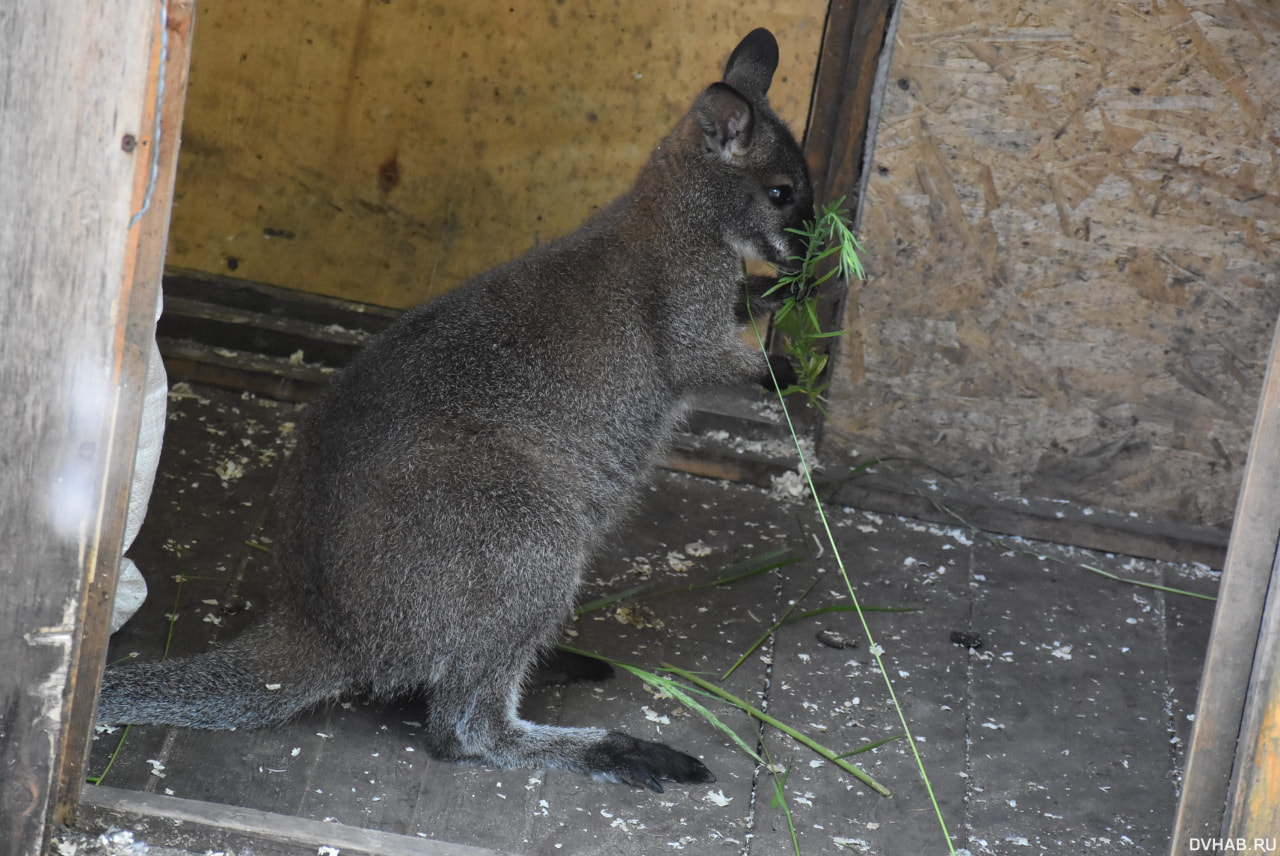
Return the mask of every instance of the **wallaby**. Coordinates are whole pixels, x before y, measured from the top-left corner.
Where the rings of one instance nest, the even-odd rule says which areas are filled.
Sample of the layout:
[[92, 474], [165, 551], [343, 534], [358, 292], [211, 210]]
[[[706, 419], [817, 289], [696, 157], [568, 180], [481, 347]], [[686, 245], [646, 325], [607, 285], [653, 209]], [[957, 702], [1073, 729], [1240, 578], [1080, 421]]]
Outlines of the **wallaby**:
[[652, 154], [631, 190], [572, 232], [407, 313], [362, 351], [305, 415], [278, 491], [281, 529], [274, 552], [287, 593], [265, 623], [220, 648], [189, 658], [108, 668], [99, 704], [99, 722], [159, 724], [222, 729], [278, 724], [321, 702], [359, 691], [380, 698], [420, 692], [426, 706], [426, 746], [437, 758], [502, 767], [556, 768], [661, 791], [660, 779], [690, 784], [715, 781], [701, 760], [611, 729], [540, 726], [517, 717], [519, 694], [539, 656], [554, 644], [568, 619], [583, 570], [634, 499], [684, 416], [690, 392], [713, 385], [758, 381], [769, 375], [764, 356], [737, 337], [745, 288], [743, 259], [763, 259], [783, 268], [804, 250], [793, 232], [814, 209], [810, 179], [798, 143], [765, 100], [778, 60], [778, 44], [768, 30], [756, 29], [732, 51], [722, 81], [710, 85]]

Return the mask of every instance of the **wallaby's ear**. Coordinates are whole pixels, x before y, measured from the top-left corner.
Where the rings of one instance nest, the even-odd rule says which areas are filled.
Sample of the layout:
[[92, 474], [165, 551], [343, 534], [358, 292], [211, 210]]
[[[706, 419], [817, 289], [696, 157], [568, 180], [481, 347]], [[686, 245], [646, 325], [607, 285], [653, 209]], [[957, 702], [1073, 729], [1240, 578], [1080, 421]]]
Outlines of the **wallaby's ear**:
[[754, 126], [754, 114], [750, 103], [740, 94], [731, 87], [722, 83], [714, 83], [701, 96], [696, 107], [699, 122], [709, 149], [725, 158], [741, 155], [749, 147]]
[[766, 96], [779, 61], [779, 47], [773, 34], [768, 29], [758, 28], [749, 33], [734, 50], [726, 64], [723, 80], [749, 97]]

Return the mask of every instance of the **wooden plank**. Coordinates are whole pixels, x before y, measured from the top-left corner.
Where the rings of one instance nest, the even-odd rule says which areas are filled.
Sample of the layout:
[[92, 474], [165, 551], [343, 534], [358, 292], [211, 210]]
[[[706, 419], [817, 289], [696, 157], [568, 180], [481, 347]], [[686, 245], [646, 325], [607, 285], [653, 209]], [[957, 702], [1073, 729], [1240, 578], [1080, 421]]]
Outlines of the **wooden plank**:
[[[1272, 842], [1271, 849], [1275, 849], [1275, 836], [1280, 830], [1280, 552], [1272, 563], [1266, 603], [1256, 647], [1234, 770], [1229, 802], [1228, 837], [1252, 843], [1260, 839]], [[1275, 445], [1276, 437], [1269, 439]]]
[[360, 346], [369, 338], [367, 333], [295, 320], [291, 318], [228, 308], [186, 298], [168, 298], [166, 302], [164, 315], [157, 334], [167, 338], [203, 341], [218, 347], [234, 350], [250, 351], [268, 356], [289, 358], [300, 352], [305, 362], [341, 366], [350, 361]]
[[[877, 471], [853, 473], [836, 465], [824, 466], [814, 474], [814, 482], [825, 502], [949, 525], [968, 525], [987, 532], [1012, 535], [1125, 555], [1219, 568], [1223, 567], [1228, 533], [1212, 527], [1179, 525], [1165, 521], [1100, 511], [1072, 503], [1003, 499], [959, 488], [935, 477], [927, 480]], [[688, 473], [768, 487], [798, 464], [789, 437], [779, 434], [771, 445], [774, 455], [754, 451], [738, 436], [716, 441], [693, 423], [688, 433], [679, 435], [663, 466]], [[737, 434], [731, 424], [723, 423], [731, 435]]]
[[155, 334], [156, 306], [159, 298], [186, 90], [194, 0], [166, 0], [151, 7], [150, 61], [144, 111], [132, 144], [142, 167], [135, 175], [129, 238], [115, 345], [119, 360], [116, 383], [118, 394], [115, 431], [107, 479], [110, 486], [101, 520], [101, 539], [88, 573], [87, 588], [79, 619], [82, 631], [74, 648], [68, 725], [65, 732], [55, 817], [62, 823], [71, 821], [84, 778], [108, 636], [129, 498], [150, 351]]
[[337, 325], [352, 330], [381, 331], [400, 315], [401, 311], [346, 299], [331, 298], [244, 279], [236, 279], [167, 266], [163, 286], [167, 302], [172, 298], [207, 302], [223, 308], [270, 315], [277, 318], [319, 325]]
[[300, 402], [313, 401], [327, 384], [332, 369], [291, 363], [286, 359], [262, 357], [252, 353], [238, 352], [160, 337], [159, 344], [170, 380], [205, 383], [222, 388], [262, 395], [281, 401]]
[[1192, 852], [1193, 841], [1221, 837], [1225, 831], [1227, 799], [1252, 669], [1280, 535], [1280, 372], [1280, 325], [1277, 326], [1262, 397], [1256, 413], [1253, 437], [1227, 555], [1203, 678], [1171, 852], [1176, 856]]
[[150, 164], [136, 142], [147, 132], [145, 98], [155, 5], [117, 0], [69, 0], [60, 4], [11, 4], [0, 17], [0, 183], [6, 200], [0, 208], [0, 258], [4, 258], [6, 310], [0, 317], [0, 430], [6, 441], [0, 463], [0, 639], [0, 734], [1, 801], [8, 820], [0, 832], [0, 852], [33, 855], [42, 852], [67, 745], [70, 685], [74, 683], [84, 588], [114, 537], [109, 512], [120, 483], [112, 477], [130, 430], [117, 416], [141, 395], [141, 387], [121, 387], [126, 318], [121, 297], [133, 264], [127, 248], [136, 240], [134, 181]]
[[149, 845], [171, 843], [206, 853], [211, 846], [249, 847], [256, 853], [283, 856], [287, 854], [315, 854], [320, 848], [370, 856], [502, 856], [500, 851], [392, 834], [335, 823], [328, 823], [246, 808], [98, 786], [85, 786], [82, 805], [88, 818], [145, 832]]
[[[994, 853], [1139, 853], [1151, 856], [1161, 849], [1174, 815], [1179, 746], [1170, 744], [1170, 720], [1186, 718], [1194, 699], [1174, 700], [1167, 695], [1172, 651], [1166, 647], [1165, 618], [1172, 596], [1104, 580], [1071, 566], [1082, 561], [1112, 573], [1158, 583], [1178, 585], [1150, 566], [1134, 568], [1123, 556], [1083, 556], [1076, 550], [1032, 547], [1043, 559], [975, 540], [971, 552], [970, 577], [976, 584], [970, 621], [986, 644], [981, 657], [973, 657], [965, 702], [969, 715], [964, 824], [971, 838], [965, 844], [976, 855], [984, 850], [973, 838], [985, 839]], [[1197, 611], [1209, 612], [1209, 605], [1196, 602]]]
[[[828, 508], [836, 541], [863, 607], [911, 607], [913, 613], [866, 613], [868, 627], [883, 652], [900, 704], [912, 729], [944, 817], [953, 834], [963, 834], [969, 754], [967, 743], [979, 738], [970, 725], [968, 652], [948, 641], [951, 630], [968, 629], [976, 589], [970, 585], [969, 550], [948, 531], [910, 521]], [[848, 759], [894, 793], [891, 799], [881, 797], [832, 764], [812, 764], [813, 756], [777, 732], [767, 728], [764, 737], [774, 763], [789, 769], [784, 785], [800, 851], [805, 856], [843, 856], [847, 854], [945, 854], [948, 846], [905, 738]], [[884, 681], [873, 660], [862, 624], [854, 613], [844, 612], [811, 617], [780, 627], [765, 650], [772, 662], [767, 713], [795, 726], [838, 753], [845, 752], [904, 733]], [[755, 839], [750, 853], [794, 854], [787, 817], [774, 803], [774, 784], [762, 775], [755, 794]], [[846, 588], [827, 553], [812, 564], [828, 569], [795, 613], [832, 605], [849, 606]], [[782, 603], [797, 599], [814, 575], [803, 565], [784, 573]], [[832, 631], [850, 646], [838, 650], [818, 640], [819, 631]], [[805, 509], [806, 525], [819, 534], [822, 525]]]
[[1213, 568], [1223, 567], [1227, 537], [1225, 531], [1207, 526], [1179, 525], [1169, 521], [1096, 510], [1082, 504], [998, 497], [960, 487], [946, 481], [887, 477], [882, 475], [843, 479], [835, 472], [824, 473], [819, 489], [828, 488], [830, 500], [860, 508], [952, 525], [966, 524], [988, 532], [1020, 536], [1089, 549], [1181, 563], [1197, 563]]

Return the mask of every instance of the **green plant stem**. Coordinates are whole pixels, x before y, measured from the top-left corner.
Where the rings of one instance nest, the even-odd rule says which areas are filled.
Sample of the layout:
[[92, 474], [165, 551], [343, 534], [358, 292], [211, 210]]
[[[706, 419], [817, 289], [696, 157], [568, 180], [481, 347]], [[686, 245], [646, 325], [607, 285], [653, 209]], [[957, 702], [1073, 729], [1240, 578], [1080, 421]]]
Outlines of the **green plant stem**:
[[800, 848], [793, 818], [787, 802], [784, 787], [790, 773], [790, 763], [787, 772], [780, 782], [778, 774], [774, 770], [774, 763], [762, 735], [760, 739], [760, 746], [767, 762], [766, 768], [774, 789], [774, 806], [780, 804], [784, 812], [787, 821], [795, 856], [801, 856]]
[[686, 670], [664, 663], [663, 669], [679, 676], [683, 679], [713, 694], [758, 720], [785, 733], [850, 774], [883, 796], [891, 796], [892, 792], [858, 767], [846, 761], [839, 755], [783, 722], [759, 710], [746, 701], [731, 694], [719, 687]]
[[629, 672], [656, 689], [666, 693], [683, 705], [695, 711], [716, 728], [724, 733], [735, 743], [755, 762], [764, 765], [764, 761], [738, 734], [727, 726], [707, 708], [690, 697], [686, 689], [669, 678], [664, 677], [630, 664], [563, 644], [558, 644], [558, 649], [604, 662]]
[[108, 762], [102, 773], [95, 777], [86, 777], [87, 782], [94, 785], [98, 785], [107, 776], [122, 748], [131, 726], [125, 725], [117, 744], [109, 757]]
[[731, 704], [754, 718], [787, 734], [847, 771], [881, 795], [892, 796], [890, 791], [858, 768], [842, 759], [877, 747], [895, 738], [890, 738], [841, 754], [835, 753], [783, 722], [760, 711], [741, 699], [683, 669], [665, 664], [662, 668], [694, 684], [700, 689], [692, 690], [666, 677], [608, 657], [559, 643], [558, 649], [601, 661], [629, 672], [655, 688], [664, 691], [681, 704], [692, 709], [729, 737], [756, 763], [766, 765], [765, 760], [707, 708], [690, 697], [689, 692], [698, 692]]
[[820, 347], [822, 340], [842, 335], [843, 331], [823, 331], [816, 309], [817, 294], [822, 285], [836, 275], [844, 279], [864, 276], [857, 252], [858, 244], [846, 222], [841, 199], [816, 211], [814, 219], [805, 221], [801, 228], [787, 230], [804, 238], [804, 254], [787, 260], [791, 269], [780, 274], [775, 285], [765, 292], [766, 297], [781, 289], [786, 295], [773, 316], [773, 329], [780, 337], [782, 349], [793, 360], [797, 378], [794, 384], [779, 391], [782, 396], [802, 391], [814, 406], [825, 413], [821, 397], [827, 386], [818, 382], [827, 365], [828, 356]]
[[736, 669], [780, 627], [784, 624], [799, 605], [810, 593], [816, 585], [819, 578], [815, 578], [796, 601], [795, 599], [781, 617], [760, 636], [719, 679], [722, 683], [729, 678]]
[[[768, 365], [783, 413], [800, 458], [800, 468], [804, 475], [828, 541], [853, 604], [858, 610], [858, 615], [870, 648], [902, 726], [950, 853], [954, 856], [955, 848], [909, 725], [881, 657], [878, 646], [874, 642], [866, 617], [861, 608], [816, 489], [811, 472], [780, 387], [774, 375], [772, 365]], [[762, 341], [759, 347], [767, 362], [767, 352]], [[754, 320], [748, 303], [748, 320], [754, 326]]]

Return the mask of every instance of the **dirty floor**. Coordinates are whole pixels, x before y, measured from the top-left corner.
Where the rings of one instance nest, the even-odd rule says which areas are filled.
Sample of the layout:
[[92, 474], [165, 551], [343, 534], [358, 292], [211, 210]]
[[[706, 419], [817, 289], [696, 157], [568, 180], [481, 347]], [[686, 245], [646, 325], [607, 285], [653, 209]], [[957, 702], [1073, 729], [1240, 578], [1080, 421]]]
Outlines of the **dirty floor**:
[[[379, 707], [358, 699], [315, 711], [285, 728], [223, 733], [137, 727], [97, 735], [89, 770], [103, 785], [215, 802], [517, 854], [879, 854], [946, 854], [944, 833], [858, 617], [843, 610], [852, 601], [811, 505], [767, 490], [662, 470], [631, 523], [596, 562], [581, 596], [584, 603], [639, 585], [669, 592], [587, 611], [568, 630], [569, 645], [649, 669], [668, 663], [697, 673], [840, 754], [890, 740], [851, 759], [894, 794], [886, 798], [772, 727], [762, 737], [745, 714], [704, 699], [725, 724], [773, 764], [772, 775], [701, 717], [623, 671], [607, 682], [538, 687], [526, 699], [525, 715], [549, 723], [607, 725], [699, 755], [718, 776], [716, 784], [648, 793], [555, 772], [457, 767], [426, 757], [414, 700]], [[836, 507], [828, 509], [831, 528], [957, 852], [976, 854], [1166, 853], [1212, 610], [1210, 601], [1107, 579], [1090, 568], [1145, 582], [1212, 595], [1218, 579], [1208, 571], [975, 533]], [[226, 639], [271, 608], [271, 491], [299, 412], [294, 406], [180, 383], [173, 390], [165, 449], [147, 524], [131, 554], [149, 579], [151, 593], [142, 610], [113, 640], [110, 658], [178, 656]], [[798, 561], [722, 586], [699, 585], [779, 561], [780, 550]], [[790, 618], [721, 683], [718, 679], [790, 609]]]

